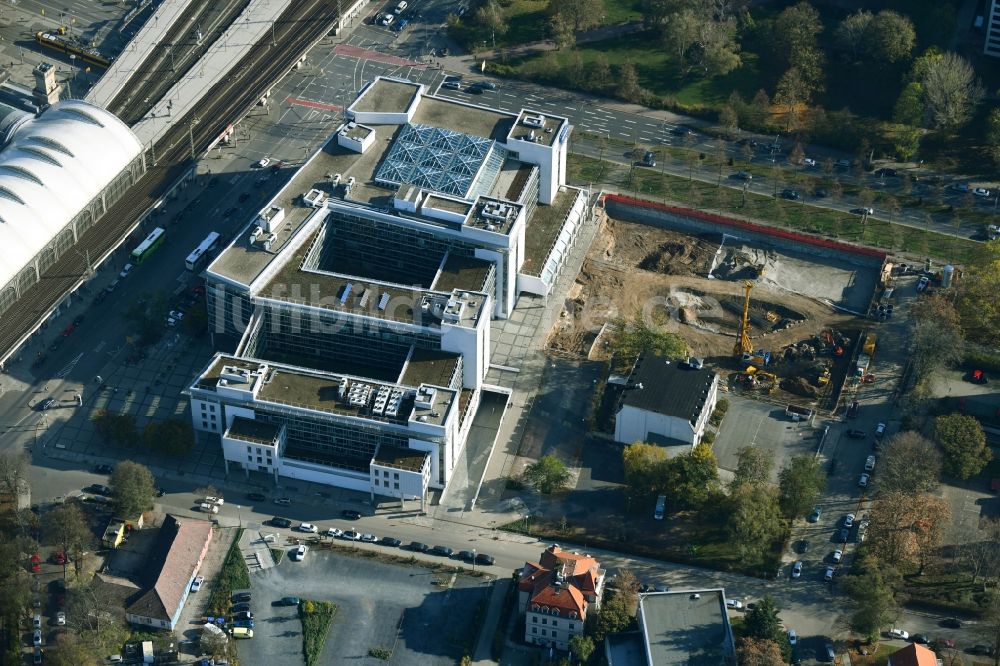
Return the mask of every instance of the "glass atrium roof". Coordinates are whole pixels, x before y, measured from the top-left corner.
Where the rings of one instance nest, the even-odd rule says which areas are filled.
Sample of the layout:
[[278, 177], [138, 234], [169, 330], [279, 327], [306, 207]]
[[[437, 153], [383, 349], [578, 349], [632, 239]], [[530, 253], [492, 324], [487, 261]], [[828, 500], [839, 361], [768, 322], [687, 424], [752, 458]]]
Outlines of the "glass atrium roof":
[[438, 192], [467, 198], [484, 161], [495, 151], [505, 152], [495, 147], [493, 140], [469, 135], [443, 128], [414, 124], [408, 124], [403, 127], [395, 141], [375, 172], [375, 181], [397, 185], [408, 184]]

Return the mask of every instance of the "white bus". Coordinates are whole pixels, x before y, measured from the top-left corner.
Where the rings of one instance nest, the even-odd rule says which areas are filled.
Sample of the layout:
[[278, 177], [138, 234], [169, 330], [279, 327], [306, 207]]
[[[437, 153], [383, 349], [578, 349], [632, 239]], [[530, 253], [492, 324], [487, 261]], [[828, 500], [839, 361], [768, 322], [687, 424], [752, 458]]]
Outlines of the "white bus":
[[198, 245], [185, 260], [186, 269], [193, 271], [198, 270], [201, 266], [210, 256], [218, 246], [220, 234], [213, 231]]

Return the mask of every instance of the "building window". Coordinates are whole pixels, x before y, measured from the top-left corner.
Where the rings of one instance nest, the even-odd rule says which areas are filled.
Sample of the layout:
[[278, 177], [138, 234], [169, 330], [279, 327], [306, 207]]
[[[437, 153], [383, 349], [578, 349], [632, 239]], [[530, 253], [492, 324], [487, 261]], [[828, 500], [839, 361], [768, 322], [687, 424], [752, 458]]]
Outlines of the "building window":
[[202, 420], [202, 423], [203, 429], [208, 429], [209, 427], [208, 422], [204, 420]]
[[400, 487], [398, 482], [394, 482], [394, 489], [398, 490]]
[[252, 455], [248, 455], [248, 462], [253, 462], [253, 457]]
[[252, 453], [252, 447], [248, 445], [246, 448], [247, 448], [247, 453]]
[[383, 470], [383, 473], [384, 477], [388, 478], [389, 476], [389, 471], [387, 470]]
[[203, 402], [200, 406], [202, 412], [206, 412], [207, 411], [207, 407]]
[[545, 625], [548, 623], [547, 617], [542, 619], [542, 624]]
[[399, 473], [394, 473], [393, 478], [396, 480], [400, 479], [399, 478]]
[[547, 630], [543, 628], [541, 631], [541, 635], [544, 636], [548, 635], [547, 634]]
[[538, 620], [537, 616], [532, 616], [532, 622], [537, 624]]
[[265, 451], [268, 458], [271, 458], [272, 454], [272, 451], [269, 449]]
[[264, 461], [263, 460], [261, 456], [257, 456], [257, 463], [260, 464]]
[[214, 413], [216, 410], [216, 406], [214, 405], [210, 405], [209, 410]]
[[257, 455], [261, 455], [262, 452], [261, 447], [257, 447], [256, 450]]
[[569, 622], [569, 630], [571, 631], [575, 630], [575, 624], [571, 622], [570, 624]]
[[552, 625], [555, 626], [557, 626], [557, 620], [555, 619], [552, 620]]
[[535, 634], [537, 634], [538, 630], [537, 627], [533, 627], [532, 629], [532, 633]]

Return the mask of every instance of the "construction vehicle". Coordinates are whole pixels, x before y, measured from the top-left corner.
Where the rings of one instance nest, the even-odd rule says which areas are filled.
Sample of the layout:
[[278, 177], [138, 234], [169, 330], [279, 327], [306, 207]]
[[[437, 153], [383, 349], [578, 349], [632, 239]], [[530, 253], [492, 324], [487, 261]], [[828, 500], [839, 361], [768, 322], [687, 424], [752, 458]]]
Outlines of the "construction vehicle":
[[745, 359], [753, 352], [753, 348], [749, 334], [749, 316], [750, 294], [754, 284], [748, 280], [744, 282], [745, 296], [743, 312], [737, 337], [737, 341], [734, 347], [734, 356]]
[[818, 371], [817, 381], [817, 385], [824, 386], [828, 384], [830, 380], [831, 375], [830, 368], [824, 367]]
[[863, 347], [863, 352], [869, 356], [873, 356], [875, 352], [877, 337], [874, 332], [869, 332], [866, 334], [865, 341]]
[[871, 361], [871, 356], [866, 353], [861, 353], [858, 358], [855, 371], [856, 376], [861, 377], [867, 374]]
[[746, 368], [746, 382], [750, 388], [771, 388], [778, 384], [778, 377], [774, 374], [761, 370], [756, 367], [751, 365]]

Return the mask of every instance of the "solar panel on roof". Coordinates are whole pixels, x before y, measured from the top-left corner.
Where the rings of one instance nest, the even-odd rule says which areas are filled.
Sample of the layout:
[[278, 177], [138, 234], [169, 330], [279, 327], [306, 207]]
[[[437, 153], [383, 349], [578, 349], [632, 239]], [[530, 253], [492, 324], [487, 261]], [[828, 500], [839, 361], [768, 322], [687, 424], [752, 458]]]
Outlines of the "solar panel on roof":
[[390, 297], [389, 293], [385, 292], [381, 295], [378, 305], [378, 310], [383, 311], [385, 310], [389, 301]]

